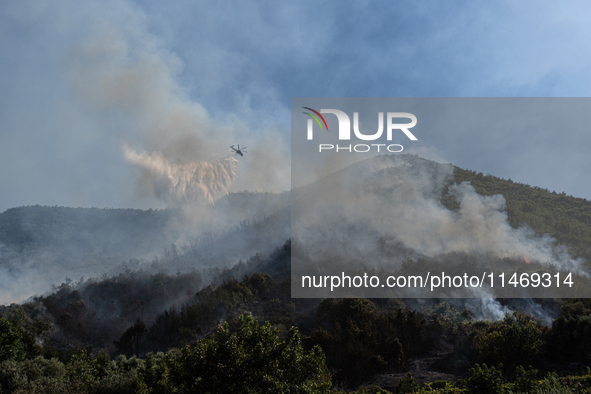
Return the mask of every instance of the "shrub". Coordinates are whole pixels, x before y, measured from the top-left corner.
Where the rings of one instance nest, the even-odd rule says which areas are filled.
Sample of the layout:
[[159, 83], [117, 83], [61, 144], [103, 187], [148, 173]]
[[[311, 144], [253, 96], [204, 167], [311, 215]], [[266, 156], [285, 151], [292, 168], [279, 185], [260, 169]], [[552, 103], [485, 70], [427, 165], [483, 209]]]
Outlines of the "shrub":
[[502, 364], [500, 365], [498, 370], [494, 367], [487, 367], [486, 364], [479, 365], [475, 363], [474, 367], [469, 370], [470, 375], [466, 380], [466, 385], [470, 393], [477, 394], [500, 394], [504, 393], [503, 380], [502, 371], [501, 373]]
[[236, 333], [231, 333], [227, 323], [218, 327], [211, 337], [198, 341], [194, 345], [185, 347], [171, 372], [171, 382], [181, 392], [220, 393], [277, 393], [281, 392], [298, 393], [317, 393], [328, 392], [331, 386], [330, 380], [325, 371], [325, 359], [320, 347], [314, 347], [309, 354], [304, 354], [299, 331], [292, 327], [283, 341], [279, 337], [277, 329], [272, 329], [269, 323], [261, 327], [258, 321], [249, 316], [244, 315], [239, 318], [239, 326]]

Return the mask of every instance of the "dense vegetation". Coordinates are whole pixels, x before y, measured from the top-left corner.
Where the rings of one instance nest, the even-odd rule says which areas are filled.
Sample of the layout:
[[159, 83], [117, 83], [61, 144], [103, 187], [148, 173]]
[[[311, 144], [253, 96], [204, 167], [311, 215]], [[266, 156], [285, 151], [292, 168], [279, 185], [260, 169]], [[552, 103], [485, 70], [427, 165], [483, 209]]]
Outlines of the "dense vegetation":
[[[515, 311], [498, 320], [482, 320], [471, 300], [361, 299], [291, 299], [290, 264], [291, 243], [287, 242], [270, 253], [258, 254], [230, 269], [170, 273], [128, 269], [114, 276], [75, 281], [67, 280], [51, 293], [19, 305], [0, 306], [0, 387], [3, 392], [38, 393], [187, 393], [200, 392], [317, 393], [348, 388], [360, 393], [511, 393], [591, 393], [591, 299], [571, 299], [497, 300], [501, 305]], [[469, 181], [481, 195], [502, 193], [506, 199], [508, 218], [514, 227], [526, 224], [539, 234], [551, 234], [575, 256], [591, 261], [591, 202], [493, 177], [456, 168], [454, 182]], [[191, 250], [167, 249], [160, 259], [173, 266], [176, 261], [191, 262]], [[6, 230], [2, 239], [29, 246], [21, 231]], [[456, 209], [454, 200], [444, 193], [441, 200], [449, 209]], [[171, 213], [147, 213], [146, 218]], [[244, 226], [245, 232], [257, 225], [253, 223]]]
[[[313, 393], [328, 392], [331, 386], [330, 379], [324, 368], [324, 357], [320, 347], [315, 347], [305, 355], [299, 332], [294, 328], [290, 329], [285, 338], [280, 340], [277, 330], [268, 323], [261, 327], [252, 317], [240, 317], [236, 332], [231, 332], [227, 323], [218, 327], [211, 336], [184, 347], [180, 353], [176, 352], [148, 354], [144, 360], [133, 357], [119, 356], [116, 361], [111, 361], [108, 352], [102, 351], [92, 357], [90, 349], [82, 349], [73, 354], [64, 362], [39, 356], [25, 360], [15, 326], [0, 338], [2, 349], [0, 369], [0, 387], [7, 392], [58, 393], [84, 392], [91, 393], [111, 392], [116, 393], [248, 393], [252, 392], [265, 393], [289, 392], [296, 393]], [[0, 326], [13, 325], [0, 317]]]
[[[368, 381], [376, 374], [408, 371], [417, 360], [435, 354], [439, 357], [438, 370], [456, 376], [459, 380], [444, 382], [418, 382], [411, 376], [382, 387], [393, 392], [408, 392], [421, 388], [428, 392], [499, 392], [529, 389], [564, 389], [565, 384], [578, 389], [591, 389], [591, 374], [584, 369], [581, 375], [573, 373], [591, 361], [589, 345], [571, 339], [581, 337], [581, 324], [562, 324], [585, 314], [589, 300], [567, 300], [562, 305], [562, 314], [552, 327], [546, 327], [525, 314], [516, 312], [497, 322], [473, 320], [470, 313], [443, 302], [421, 311], [412, 311], [401, 301], [356, 299], [294, 300], [290, 299], [286, 281], [277, 281], [267, 274], [257, 273], [240, 281], [228, 280], [217, 286], [209, 286], [196, 294], [196, 301], [177, 310], [171, 309], [158, 316], [151, 325], [138, 320], [129, 326], [112, 345], [101, 349], [91, 346], [59, 349], [52, 345], [51, 325], [61, 331], [63, 323], [30, 318], [32, 311], [15, 307], [4, 310], [9, 319], [1, 318], [0, 355], [0, 383], [6, 391], [37, 392], [239, 392], [248, 388], [253, 392], [324, 392], [334, 384], [338, 386], [355, 386]], [[267, 323], [262, 327], [250, 314], [266, 319]], [[159, 348], [167, 348], [167, 352], [154, 352]]]

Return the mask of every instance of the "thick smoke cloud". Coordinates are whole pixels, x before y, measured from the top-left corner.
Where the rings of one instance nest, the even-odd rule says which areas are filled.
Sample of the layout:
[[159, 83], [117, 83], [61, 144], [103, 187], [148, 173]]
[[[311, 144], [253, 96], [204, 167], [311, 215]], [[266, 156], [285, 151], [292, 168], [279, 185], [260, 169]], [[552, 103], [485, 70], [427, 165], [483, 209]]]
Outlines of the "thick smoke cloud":
[[[173, 54], [159, 46], [157, 40], [143, 30], [125, 29], [120, 26], [100, 27], [90, 36], [81, 40], [71, 50], [66, 69], [68, 81], [86, 111], [105, 127], [120, 130], [115, 142], [121, 146], [126, 161], [142, 169], [136, 192], [141, 199], [156, 197], [170, 207], [185, 206], [203, 201], [211, 204], [218, 197], [228, 192], [235, 178], [240, 177], [239, 186], [249, 186], [266, 191], [279, 191], [289, 186], [289, 157], [280, 153], [284, 147], [275, 140], [273, 147], [263, 131], [252, 132], [241, 120], [229, 116], [224, 119], [213, 119], [201, 105], [190, 98], [185, 90], [178, 82], [178, 75], [183, 66], [181, 61]], [[239, 161], [229, 157], [229, 146], [238, 144], [249, 145], [250, 152], [257, 153], [252, 159], [248, 154]], [[261, 176], [261, 167], [268, 176]]]
[[[53, 123], [46, 119], [26, 128], [44, 136], [40, 141], [34, 134], [27, 135], [27, 146], [38, 145], [38, 162], [26, 160], [28, 167], [12, 163], [11, 168], [23, 168], [28, 177], [51, 172], [52, 177], [40, 176], [44, 183], [35, 184], [33, 200], [19, 200], [19, 204], [53, 204], [61, 206], [135, 207], [150, 208], [182, 207], [175, 216], [158, 224], [164, 233], [149, 245], [134, 246], [127, 226], [112, 223], [110, 230], [100, 236], [119, 235], [117, 245], [101, 254], [100, 263], [70, 251], [79, 232], [76, 228], [63, 229], [57, 222], [54, 231], [62, 235], [55, 249], [67, 256], [67, 260], [55, 255], [46, 256], [45, 246], [33, 249], [25, 256], [0, 251], [0, 286], [4, 291], [0, 296], [0, 302], [17, 300], [49, 290], [51, 284], [60, 283], [66, 277], [101, 276], [131, 257], [149, 260], [161, 253], [163, 246], [191, 244], [212, 235], [225, 234], [243, 221], [260, 220], [274, 213], [273, 204], [262, 204], [264, 209], [238, 208], [239, 198], [218, 199], [232, 191], [282, 191], [290, 188], [289, 156], [286, 152], [286, 143], [276, 136], [278, 125], [268, 118], [261, 125], [261, 129], [253, 130], [246, 119], [223, 113], [214, 118], [190, 92], [192, 87], [181, 83], [184, 63], [150, 32], [143, 14], [132, 7], [124, 7], [116, 17], [93, 8], [76, 37], [64, 43], [65, 48], [52, 54], [54, 62], [59, 64], [59, 89], [54, 89], [50, 99], [56, 104], [49, 109]], [[43, 199], [46, 194], [61, 190], [54, 174], [61, 174], [58, 179], [72, 186], [72, 196], [59, 195], [55, 200]], [[239, 251], [228, 255], [220, 265], [230, 265], [251, 255], [246, 252]], [[230, 156], [229, 145], [248, 145], [250, 153], [242, 157]], [[38, 118], [33, 115], [42, 105], [35, 101], [35, 109], [30, 105], [23, 119]], [[59, 161], [61, 167], [50, 171], [46, 168]], [[98, 239], [83, 247], [91, 248], [102, 240]], [[236, 235], [234, 243], [247, 244]], [[60, 159], [46, 161], [48, 154]], [[210, 206], [217, 200], [220, 208]]]
[[395, 237], [403, 242], [406, 247], [413, 249], [428, 257], [451, 253], [482, 254], [492, 254], [500, 258], [521, 258], [525, 255], [529, 259], [554, 265], [561, 269], [581, 272], [582, 261], [572, 259], [564, 248], [555, 247], [556, 240], [548, 235], [538, 236], [526, 226], [515, 229], [510, 226], [505, 209], [505, 200], [502, 195], [480, 196], [468, 182], [450, 187], [451, 194], [459, 204], [459, 209], [455, 212], [448, 210], [440, 204], [438, 199], [417, 198], [416, 203], [409, 204], [389, 212], [388, 217], [399, 224], [392, 229]]
[[[421, 258], [435, 259], [445, 267], [461, 264], [467, 258], [489, 264], [506, 259], [514, 259], [525, 265], [524, 258], [561, 269], [585, 275], [582, 259], [573, 259], [564, 247], [556, 246], [556, 240], [548, 235], [537, 235], [525, 225], [515, 229], [509, 224], [503, 195], [480, 196], [469, 183], [452, 185], [453, 165], [440, 164], [409, 155], [384, 155], [361, 162], [339, 171], [295, 192], [292, 202], [292, 235], [295, 247], [294, 254], [303, 258], [301, 264], [310, 267], [305, 261], [315, 263], [318, 274], [340, 273], [344, 270], [358, 270], [365, 266], [394, 271], [409, 259], [416, 261]], [[446, 192], [459, 206], [452, 211], [442, 204], [441, 197]], [[294, 261], [291, 269], [299, 269], [300, 262]], [[490, 295], [473, 295], [477, 297], [490, 297]], [[304, 275], [312, 275], [312, 270]]]
[[123, 150], [127, 161], [143, 169], [143, 182], [151, 180], [152, 189], [160, 200], [171, 206], [177, 206], [193, 202], [201, 198], [211, 203], [216, 196], [226, 192], [236, 173], [236, 161], [228, 159], [209, 161], [210, 157], [224, 154], [222, 135], [231, 136], [232, 130], [220, 126], [211, 120], [202, 107], [183, 96], [182, 90], [174, 80], [174, 72], [179, 59], [161, 49], [138, 43], [130, 46], [130, 39], [139, 38], [123, 34], [117, 28], [107, 32], [99, 31], [96, 35], [79, 43], [73, 50], [68, 72], [70, 82], [74, 90], [87, 104], [89, 111], [97, 113], [99, 120], [102, 112], [121, 112], [135, 133], [122, 136], [124, 140], [143, 145], [149, 153], [139, 153], [126, 145]]

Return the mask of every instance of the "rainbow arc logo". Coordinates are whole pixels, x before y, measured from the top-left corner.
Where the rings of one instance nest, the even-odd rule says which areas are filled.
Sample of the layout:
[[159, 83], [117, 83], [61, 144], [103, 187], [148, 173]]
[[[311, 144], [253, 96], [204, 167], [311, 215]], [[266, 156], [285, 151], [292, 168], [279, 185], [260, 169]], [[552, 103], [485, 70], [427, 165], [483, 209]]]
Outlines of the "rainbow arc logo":
[[321, 118], [328, 132], [328, 127], [326, 122], [323, 116], [317, 111], [311, 108], [307, 107], [301, 107], [310, 111], [311, 111], [318, 116], [318, 117], [317, 117], [312, 114], [308, 112], [302, 112], [307, 115], [308, 115], [314, 119], [319, 125], [321, 128], [322, 131], [323, 127], [318, 118], [319, 117]]

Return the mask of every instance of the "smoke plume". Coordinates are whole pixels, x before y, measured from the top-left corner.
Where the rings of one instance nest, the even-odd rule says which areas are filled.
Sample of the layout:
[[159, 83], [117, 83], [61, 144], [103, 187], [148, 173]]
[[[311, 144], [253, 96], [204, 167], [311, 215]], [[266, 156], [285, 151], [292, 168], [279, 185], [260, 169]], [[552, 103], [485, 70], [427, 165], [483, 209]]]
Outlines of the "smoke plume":
[[[125, 161], [141, 168], [143, 173], [137, 183], [136, 196], [143, 201], [156, 197], [170, 207], [186, 206], [201, 201], [211, 203], [220, 196], [226, 194], [234, 179], [240, 177], [237, 187], [254, 187], [260, 191], [282, 190], [289, 186], [289, 157], [283, 154], [285, 146], [269, 136], [271, 130], [251, 130], [246, 121], [230, 115], [214, 119], [205, 107], [193, 99], [185, 87], [179, 83], [182, 62], [172, 53], [161, 47], [156, 39], [147, 32], [115, 26], [98, 27], [95, 33], [81, 40], [72, 48], [66, 70], [69, 83], [85, 111], [110, 133], [117, 132], [117, 142], [124, 154]], [[230, 144], [247, 144], [253, 153], [240, 158], [240, 171], [237, 175], [237, 159], [226, 157]], [[136, 176], [130, 171], [129, 177]]]
[[[461, 265], [466, 261], [487, 263], [489, 272], [507, 259], [525, 263], [523, 257], [560, 270], [587, 276], [582, 259], [575, 259], [548, 234], [539, 235], [525, 225], [515, 229], [510, 225], [505, 207], [505, 200], [502, 195], [480, 196], [469, 183], [453, 184], [453, 166], [436, 163], [409, 155], [384, 155], [364, 161], [332, 174], [296, 192], [292, 200], [292, 237], [295, 255], [300, 256], [306, 261], [317, 264], [319, 274], [357, 269], [365, 265], [392, 272], [409, 260], [427, 259], [448, 268]], [[440, 201], [443, 194], [451, 196], [457, 205], [457, 209], [450, 210]]]

